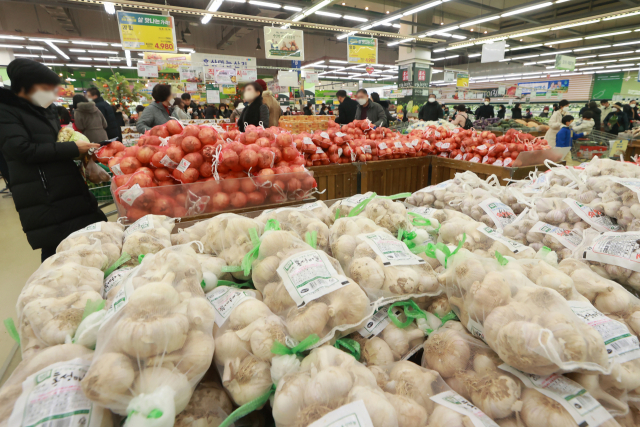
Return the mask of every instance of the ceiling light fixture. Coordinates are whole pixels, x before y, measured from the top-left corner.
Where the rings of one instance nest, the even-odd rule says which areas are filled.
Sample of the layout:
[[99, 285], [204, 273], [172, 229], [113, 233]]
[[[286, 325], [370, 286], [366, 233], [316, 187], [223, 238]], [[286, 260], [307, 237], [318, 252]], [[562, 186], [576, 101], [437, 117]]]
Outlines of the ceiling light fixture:
[[558, 44], [568, 43], [578, 41], [580, 41], [584, 39], [581, 37], [578, 38], [576, 38], [565, 40], [558, 40], [553, 42], [545, 43], [545, 45], [549, 45]]
[[283, 6], [282, 5], [274, 3], [261, 1], [255, 0], [249, 0], [249, 4], [266, 7], [273, 8], [280, 8]]
[[86, 45], [103, 46], [108, 46], [108, 43], [99, 42], [85, 41], [71, 41], [72, 44]]
[[554, 3], [550, 2], [547, 2], [540, 4], [520, 9], [518, 9], [508, 12], [501, 14], [501, 17], [505, 17], [519, 14], [524, 13], [546, 7], [550, 6]]
[[340, 40], [341, 40], [348, 37], [349, 36], [356, 34], [356, 31], [355, 31], [348, 33], [337, 36], [337, 39]]
[[129, 50], [125, 50], [125, 54], [127, 66], [131, 67], [130, 66], [132, 65], [131, 58], [131, 52]]
[[572, 52], [572, 50], [570, 49], [569, 50], [565, 50], [561, 51], [551, 52], [540, 54], [540, 56], [544, 56], [555, 55], [567, 53]]
[[29, 40], [32, 41], [42, 42], [47, 43], [51, 42], [52, 43], [69, 43], [69, 41], [67, 40], [56, 39], [38, 38], [33, 38], [29, 37]]
[[341, 18], [342, 16], [342, 15], [329, 12], [320, 11], [316, 11], [315, 14], [316, 15], [332, 17], [337, 18]]
[[70, 59], [68, 55], [67, 55], [52, 42], [50, 41], [45, 41], [45, 42], [48, 46], [59, 54], [59, 55], [68, 60]]
[[437, 6], [443, 3], [444, 2], [439, 0], [433, 2], [422, 5], [418, 7], [413, 8], [407, 11], [402, 13], [402, 16], [406, 16], [411, 15], [426, 9]]
[[368, 22], [368, 19], [365, 18], [348, 15], [344, 15], [343, 18], [343, 19], [348, 20], [360, 22]]
[[4, 44], [0, 44], [0, 48], [20, 49], [23, 48], [23, 46], [17, 45]]
[[294, 11], [298, 12], [302, 10], [303, 9], [298, 7], [285, 5], [285, 6], [282, 7], [286, 10]]
[[26, 40], [24, 39], [26, 38], [22, 37], [7, 35], [0, 35], [0, 39], [4, 39], [19, 40]]
[[540, 44], [536, 44], [524, 46], [515, 47], [510, 49], [510, 51], [514, 51], [519, 50], [542, 46], [541, 42]]
[[603, 46], [595, 46], [573, 49], [573, 52], [585, 51], [590, 50], [594, 50], [611, 47], [611, 45], [605, 45]]
[[616, 19], [629, 17], [630, 16], [639, 15], [640, 13], [640, 11], [634, 11], [636, 12], [625, 13], [608, 17], [601, 19], [604, 21]]
[[88, 50], [88, 52], [96, 53], [101, 54], [112, 54], [117, 55], [118, 53], [118, 51], [112, 51], [94, 50]]
[[387, 46], [394, 46], [403, 43], [414, 41], [417, 40], [414, 38], [408, 38], [410, 39], [406, 39], [389, 43], [387, 43]]
[[458, 26], [461, 28], [468, 27], [473, 25], [498, 19], [500, 18], [499, 14], [494, 16], [488, 17], [463, 23]]
[[566, 24], [564, 25], [551, 27], [552, 32], [553, 31], [568, 28], [576, 27], [577, 26], [588, 25], [594, 23], [600, 22], [600, 19], [592, 19], [590, 20], [582, 21], [574, 23]]
[[621, 55], [627, 54], [634, 53], [633, 49], [632, 51], [617, 52], [613, 53], [601, 54], [597, 55], [600, 57], [612, 56]]
[[590, 39], [606, 37], [624, 34], [631, 33], [630, 29], [626, 31], [622, 31], [610, 33], [602, 34], [598, 35], [590, 36], [585, 37], [585, 39]]
[[114, 3], [110, 2], [103, 2], [104, 10], [109, 14], [115, 14], [115, 7]]
[[39, 55], [32, 54], [14, 54], [15, 57], [20, 57], [37, 58], [38, 56]]
[[77, 52], [84, 53], [87, 51], [84, 49], [69, 49], [70, 52]]
[[634, 42], [629, 42], [613, 44], [614, 47], [629, 45], [635, 44], [639, 44], [640, 42], [640, 41], [632, 41]]

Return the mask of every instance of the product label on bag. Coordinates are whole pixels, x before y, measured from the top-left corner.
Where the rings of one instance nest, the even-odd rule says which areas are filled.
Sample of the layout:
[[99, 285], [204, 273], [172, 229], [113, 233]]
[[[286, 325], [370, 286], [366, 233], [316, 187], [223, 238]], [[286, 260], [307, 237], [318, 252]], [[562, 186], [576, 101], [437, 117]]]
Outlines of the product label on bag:
[[126, 203], [131, 206], [138, 197], [142, 195], [144, 191], [139, 184], [135, 184], [130, 188], [122, 193], [120, 197], [122, 201]]
[[356, 206], [363, 201], [369, 198], [371, 194], [358, 194], [353, 196], [352, 196], [345, 199], [340, 202], [340, 204], [345, 206], [354, 207]]
[[624, 186], [638, 194], [640, 194], [640, 179], [635, 178], [625, 178], [613, 177], [609, 177], [609, 179], [613, 182], [617, 183]]
[[598, 235], [582, 254], [582, 258], [586, 260], [600, 262], [617, 266], [635, 271], [640, 271], [640, 232], [625, 232], [621, 233], [615, 232], [609, 232]]
[[123, 172], [122, 172], [119, 164], [117, 164], [112, 167], [111, 166], [111, 171], [112, 171], [114, 175], [118, 176], [123, 175]]
[[608, 411], [579, 384], [559, 374], [552, 374], [548, 376], [543, 376], [524, 373], [506, 364], [501, 364], [499, 368], [516, 376], [524, 383], [527, 388], [532, 388], [562, 405], [569, 413], [576, 422], [578, 426], [598, 426], [607, 420], [612, 418]]
[[368, 145], [364, 145], [363, 148], [365, 153], [369, 153], [373, 152], [371, 150], [371, 146]]
[[190, 162], [186, 160], [183, 158], [180, 162], [176, 169], [179, 171], [184, 173], [188, 168], [190, 166]]
[[276, 271], [281, 278], [286, 289], [299, 308], [308, 303], [344, 286], [348, 284], [348, 279], [344, 276], [339, 275], [324, 252], [315, 250], [309, 250], [303, 252], [297, 253], [289, 257], [282, 261]]
[[101, 224], [103, 223], [98, 222], [76, 231], [72, 233], [67, 237], [69, 237], [80, 234], [96, 232], [100, 232], [101, 230]]
[[468, 418], [472, 423], [474, 427], [500, 427], [495, 422], [469, 401], [452, 390], [448, 390], [431, 397], [430, 398], [431, 400]]
[[303, 144], [308, 145], [313, 145], [313, 143], [312, 139], [308, 137], [304, 137], [303, 140]]
[[401, 142], [397, 141], [395, 141], [394, 144], [395, 148], [402, 149], [403, 147]]
[[[388, 311], [389, 305], [384, 306], [379, 308], [370, 319], [366, 322], [365, 326], [358, 331], [360, 335], [367, 339], [373, 338], [382, 332], [391, 322], [391, 320], [388, 315]], [[395, 308], [394, 313], [398, 317], [402, 311], [400, 308]]]
[[338, 137], [343, 137], [347, 135], [347, 134], [340, 132], [336, 132], [335, 136], [336, 135]]
[[321, 132], [320, 136], [325, 139], [329, 139], [330, 138], [328, 133], [326, 132]]
[[8, 421], [8, 425], [23, 427], [55, 427], [76, 426], [93, 427], [101, 425], [105, 410], [97, 406], [85, 396], [80, 383], [86, 375], [91, 363], [87, 360], [77, 358], [72, 360], [53, 364], [28, 377], [22, 384], [22, 393], [15, 403], [14, 411]]
[[621, 363], [640, 358], [640, 343], [637, 337], [629, 333], [627, 326], [606, 316], [588, 302], [584, 301], [567, 301], [571, 309], [582, 321], [595, 329], [603, 338], [610, 359], [616, 359], [616, 362]]
[[454, 180], [448, 180], [438, 184], [429, 186], [422, 189], [418, 190], [418, 192], [432, 192], [438, 190], [442, 190], [447, 188], [454, 184]]
[[515, 221], [518, 218], [511, 208], [496, 198], [488, 198], [477, 205], [484, 210], [494, 223], [498, 229], [503, 229], [507, 225]]
[[417, 207], [409, 208], [408, 211], [409, 212], [415, 213], [424, 217], [425, 218], [430, 218], [438, 209], [430, 207], [424, 206], [420, 206], [422, 207]]
[[476, 229], [491, 239], [499, 242], [505, 245], [510, 250], [515, 254], [516, 254], [525, 250], [529, 247], [528, 246], [508, 238], [494, 229], [485, 225], [481, 225]]
[[246, 300], [257, 297], [255, 291], [238, 289], [232, 287], [220, 286], [209, 292], [205, 295], [207, 299], [211, 304], [215, 311], [215, 322], [220, 328], [224, 324], [230, 315], [234, 308]]
[[134, 291], [133, 284], [129, 281], [127, 281], [118, 292], [113, 299], [111, 306], [108, 307], [106, 313], [100, 326], [100, 330], [109, 323], [110, 319], [114, 317], [118, 313], [126, 306], [130, 298]]
[[575, 214], [590, 225], [596, 230], [602, 232], [618, 231], [622, 228], [617, 225], [613, 219], [607, 216], [602, 212], [594, 209], [571, 198], [566, 198], [562, 200], [573, 210]]
[[178, 165], [179, 164], [175, 162], [167, 155], [165, 155], [160, 161], [161, 164], [168, 168], [175, 169]]
[[386, 144], [387, 143], [380, 143], [378, 146], [379, 149], [386, 149], [388, 148]]
[[127, 276], [132, 268], [130, 267], [121, 268], [116, 270], [112, 273], [104, 280], [103, 285], [103, 289], [102, 294], [104, 299], [107, 299], [109, 292], [116, 286], [121, 283], [123, 279]]
[[[480, 340], [485, 341], [484, 329], [483, 325], [469, 317], [466, 328], [471, 334], [477, 338], [482, 339]], [[460, 316], [460, 313], [456, 313], [456, 315]]]
[[373, 423], [363, 401], [362, 400], [358, 400], [344, 405], [333, 411], [328, 413], [318, 420], [308, 425], [308, 427], [373, 427]]
[[321, 147], [318, 146], [316, 149], [316, 154], [320, 154], [324, 153], [324, 152]]
[[577, 246], [581, 243], [582, 239], [579, 235], [571, 230], [566, 230], [543, 222], [539, 221], [530, 229], [530, 232], [539, 232], [550, 235], [557, 239], [562, 245], [571, 250], [575, 250]]
[[376, 232], [372, 233], [357, 234], [356, 238], [365, 242], [371, 247], [374, 252], [382, 258], [384, 266], [399, 265], [415, 265], [424, 264], [425, 260], [412, 253], [405, 243], [395, 238], [391, 235], [383, 232]]
[[148, 214], [138, 220], [130, 226], [125, 230], [123, 235], [125, 239], [135, 232], [144, 231], [149, 230], [154, 228], [154, 224], [152, 219]]

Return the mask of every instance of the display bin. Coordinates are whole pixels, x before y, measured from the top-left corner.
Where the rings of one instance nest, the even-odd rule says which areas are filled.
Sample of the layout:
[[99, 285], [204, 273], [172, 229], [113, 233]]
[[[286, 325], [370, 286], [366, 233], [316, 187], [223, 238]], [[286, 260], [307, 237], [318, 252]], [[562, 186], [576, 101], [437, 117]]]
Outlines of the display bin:
[[429, 166], [433, 158], [432, 156], [424, 156], [422, 157], [408, 158], [370, 162], [360, 164], [361, 182], [360, 193], [364, 194], [369, 191], [375, 192], [380, 195], [391, 195], [403, 192], [414, 192], [429, 185]]
[[315, 178], [318, 185], [318, 190], [322, 194], [316, 194], [317, 199], [322, 200], [326, 200], [349, 197], [358, 193], [358, 166], [353, 163], [346, 163], [344, 164], [337, 164], [309, 167], [308, 169], [313, 172]]
[[[492, 175], [496, 175], [501, 185], [507, 185], [506, 179], [519, 180], [525, 178], [533, 171], [543, 171], [548, 170], [547, 166], [543, 164], [516, 168], [510, 168], [485, 164], [481, 164], [465, 161], [434, 157], [431, 163], [431, 176], [430, 185], [434, 185], [455, 178], [455, 174], [467, 171], [473, 172], [483, 179], [485, 179]], [[558, 164], [566, 163], [563, 161]]]
[[633, 140], [628, 143], [627, 149], [624, 156], [626, 161], [633, 161], [632, 157], [639, 156], [640, 154], [640, 140]]

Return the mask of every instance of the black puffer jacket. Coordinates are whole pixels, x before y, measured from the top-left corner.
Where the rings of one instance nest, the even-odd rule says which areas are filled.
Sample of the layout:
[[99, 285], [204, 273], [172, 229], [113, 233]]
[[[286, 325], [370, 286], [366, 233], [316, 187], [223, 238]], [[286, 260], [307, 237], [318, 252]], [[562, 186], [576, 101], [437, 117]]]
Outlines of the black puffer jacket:
[[121, 128], [116, 118], [115, 113], [111, 105], [104, 100], [100, 95], [99, 97], [94, 100], [96, 107], [101, 111], [107, 122], [107, 126], [106, 130], [109, 139], [120, 137], [120, 141], [122, 138]]
[[8, 164], [12, 196], [28, 241], [34, 249], [55, 247], [71, 233], [95, 222], [106, 221], [106, 216], [98, 209], [96, 200], [90, 193], [73, 159], [80, 155], [75, 142], [56, 143], [57, 136], [60, 126], [54, 105], [46, 109], [37, 107], [5, 88], [0, 88], [0, 149]]
[[428, 102], [423, 105], [419, 112], [418, 116], [419, 120], [432, 121], [436, 121], [441, 118], [443, 118], [444, 114], [441, 105], [437, 102], [432, 103]]

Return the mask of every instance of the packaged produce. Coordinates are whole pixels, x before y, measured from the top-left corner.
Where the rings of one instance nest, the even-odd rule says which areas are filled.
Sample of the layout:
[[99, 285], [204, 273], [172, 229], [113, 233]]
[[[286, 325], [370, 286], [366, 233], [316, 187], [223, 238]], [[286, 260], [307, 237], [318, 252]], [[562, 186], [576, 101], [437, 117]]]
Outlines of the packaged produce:
[[69, 263], [74, 263], [89, 267], [97, 268], [104, 271], [109, 266], [108, 262], [109, 260], [108, 256], [102, 249], [102, 244], [100, 240], [94, 239], [88, 244], [78, 244], [73, 246], [69, 249], [55, 254], [46, 259], [39, 268], [40, 271], [52, 270]]
[[177, 427], [217, 427], [222, 423], [233, 410], [233, 405], [225, 392], [219, 384], [215, 382], [208, 382], [202, 381], [196, 388], [185, 410], [177, 416], [174, 425]]
[[123, 253], [127, 253], [131, 258], [130, 264], [137, 265], [139, 256], [158, 252], [171, 246], [171, 240], [170, 236], [175, 224], [175, 219], [162, 215], [146, 215], [138, 220], [127, 228], [124, 233], [124, 240], [122, 248]]
[[83, 244], [85, 245], [90, 244], [92, 239], [96, 239], [101, 241], [101, 248], [108, 258], [108, 264], [111, 265], [120, 258], [124, 234], [124, 226], [118, 223], [112, 222], [98, 222], [72, 233], [59, 244], [55, 252], [59, 253], [68, 250], [77, 245]]

